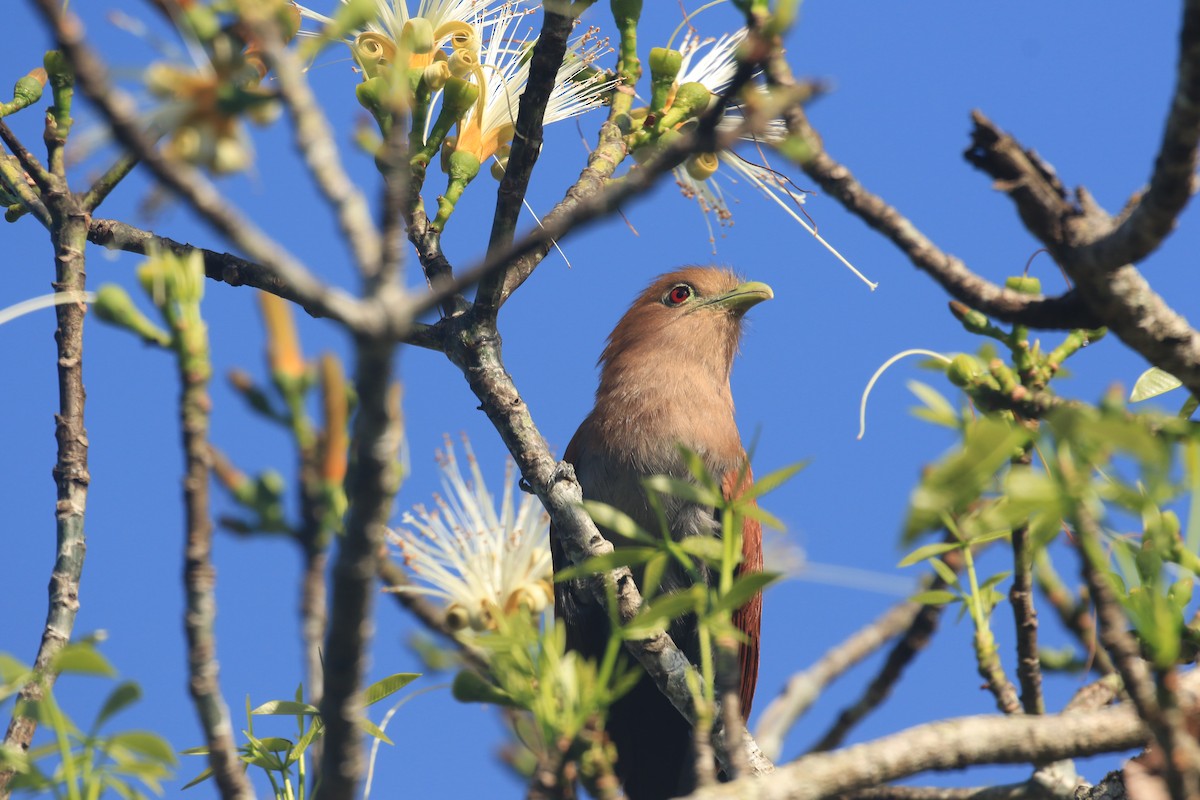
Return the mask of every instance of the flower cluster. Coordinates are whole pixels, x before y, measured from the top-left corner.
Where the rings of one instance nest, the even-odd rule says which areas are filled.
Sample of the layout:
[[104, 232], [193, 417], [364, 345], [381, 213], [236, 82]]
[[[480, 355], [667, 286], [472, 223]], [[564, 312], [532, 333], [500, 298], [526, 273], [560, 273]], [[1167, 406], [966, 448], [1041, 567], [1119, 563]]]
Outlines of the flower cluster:
[[448, 437], [445, 450], [437, 455], [445, 494], [434, 498], [433, 510], [420, 506], [402, 517], [403, 525], [392, 532], [390, 538], [399, 549], [403, 562], [418, 582], [397, 590], [431, 596], [445, 601], [446, 623], [454, 630], [472, 629], [478, 631], [495, 627], [497, 619], [523, 609], [536, 614], [553, 604], [552, 571], [548, 534], [548, 517], [536, 499], [526, 494], [517, 505], [513, 496], [513, 468], [510, 463], [498, 512], [469, 444], [464, 438], [470, 480], [464, 478]]

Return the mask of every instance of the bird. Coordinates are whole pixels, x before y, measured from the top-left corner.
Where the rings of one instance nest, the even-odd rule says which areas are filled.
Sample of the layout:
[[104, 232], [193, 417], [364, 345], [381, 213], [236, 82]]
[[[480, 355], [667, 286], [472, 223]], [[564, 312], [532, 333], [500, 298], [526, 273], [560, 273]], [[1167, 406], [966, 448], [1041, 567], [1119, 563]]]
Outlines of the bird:
[[[691, 479], [679, 449], [681, 445], [697, 453], [728, 499], [752, 484], [746, 453], [735, 422], [730, 377], [747, 309], [774, 296], [766, 283], [744, 281], [728, 268], [689, 265], [658, 277], [637, 297], [611, 333], [599, 359], [600, 376], [594, 407], [577, 429], [563, 456], [573, 467], [585, 500], [601, 501], [629, 515], [648, 533], [663, 530], [641, 482], [651, 475]], [[695, 786], [692, 728], [644, 672], [636, 686], [611, 706], [605, 728], [617, 751], [616, 770], [629, 800], [660, 800], [689, 793]], [[609, 638], [609, 616], [581, 579], [556, 583], [556, 615], [565, 625], [567, 647], [598, 660]], [[734, 622], [746, 637], [739, 654], [739, 697], [743, 720], [749, 717], [758, 670], [762, 602], [760, 593], [734, 613]], [[721, 536], [717, 510], [667, 496], [663, 501], [671, 537]], [[743, 554], [740, 573], [763, 570], [761, 525], [748, 517], [742, 522]], [[699, 641], [694, 618], [675, 619], [667, 631], [693, 665], [699, 662]], [[684, 571], [668, 569], [659, 585], [661, 593], [683, 588], [690, 582]], [[551, 546], [555, 572], [570, 565], [552, 527]], [[618, 548], [629, 541], [602, 527], [604, 535]]]

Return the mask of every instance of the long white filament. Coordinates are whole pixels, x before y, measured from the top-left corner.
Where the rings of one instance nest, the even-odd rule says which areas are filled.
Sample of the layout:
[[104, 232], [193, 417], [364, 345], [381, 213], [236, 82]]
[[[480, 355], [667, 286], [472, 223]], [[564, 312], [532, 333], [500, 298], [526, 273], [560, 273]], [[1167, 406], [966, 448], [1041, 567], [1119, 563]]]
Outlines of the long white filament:
[[69, 303], [82, 302], [90, 304], [94, 302], [96, 296], [94, 292], [58, 292], [28, 299], [17, 303], [0, 310], [0, 326], [29, 313], [39, 310]]
[[873, 374], [865, 388], [861, 398], [859, 419], [860, 427], [856, 439], [861, 440], [865, 433], [866, 406], [869, 395], [877, 381], [888, 368], [901, 359], [913, 355], [922, 355], [940, 360], [948, 365], [952, 360], [944, 355], [934, 351], [922, 349], [909, 349], [896, 354], [883, 363]]

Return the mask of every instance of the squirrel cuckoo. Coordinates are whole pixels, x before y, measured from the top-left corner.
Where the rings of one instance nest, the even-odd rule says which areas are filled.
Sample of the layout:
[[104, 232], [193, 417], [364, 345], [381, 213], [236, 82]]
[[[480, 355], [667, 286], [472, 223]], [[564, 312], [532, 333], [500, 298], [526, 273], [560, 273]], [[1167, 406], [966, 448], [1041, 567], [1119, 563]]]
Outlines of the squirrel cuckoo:
[[[604, 502], [628, 514], [645, 530], [654, 533], [662, 528], [643, 491], [642, 480], [657, 473], [691, 479], [678, 450], [680, 443], [699, 455], [728, 498], [750, 482], [746, 455], [735, 422], [730, 377], [746, 310], [774, 295], [767, 284], [741, 281], [733, 272], [720, 268], [688, 267], [660, 276], [637, 298], [615, 327], [599, 360], [600, 380], [594, 407], [569, 443], [563, 458], [573, 465], [586, 499]], [[688, 793], [695, 786], [691, 727], [645, 674], [636, 686], [611, 708], [606, 730], [618, 751], [616, 769], [629, 800], [658, 800]], [[598, 660], [610, 635], [608, 616], [580, 580], [556, 584], [556, 614], [565, 622], [568, 647]], [[749, 716], [758, 670], [761, 598], [759, 594], [735, 613], [735, 623], [748, 639], [740, 651], [740, 703], [744, 719]], [[663, 499], [672, 537], [721, 535], [715, 509], [668, 497]], [[744, 520], [742, 572], [762, 570], [761, 527], [756, 520]], [[671, 624], [669, 635], [694, 664], [699, 662], [698, 639], [694, 618], [682, 617]], [[689, 580], [685, 573], [668, 569], [659, 588], [663, 593], [683, 588]], [[551, 543], [556, 572], [568, 564], [552, 530]], [[611, 531], [602, 531], [618, 547], [625, 543]]]

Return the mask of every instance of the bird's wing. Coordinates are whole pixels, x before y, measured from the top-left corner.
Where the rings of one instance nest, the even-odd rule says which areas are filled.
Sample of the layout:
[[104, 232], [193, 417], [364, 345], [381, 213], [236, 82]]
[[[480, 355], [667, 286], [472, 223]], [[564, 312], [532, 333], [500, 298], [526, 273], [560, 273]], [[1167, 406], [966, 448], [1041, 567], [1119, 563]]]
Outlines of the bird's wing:
[[[762, 595], [759, 591], [749, 601], [734, 612], [733, 622], [748, 640], [739, 647], [740, 673], [740, 702], [743, 719], [748, 721], [758, 676], [760, 631], [762, 612]], [[738, 569], [738, 574], [761, 572], [763, 568], [762, 533], [761, 524], [758, 520], [743, 516], [742, 529], [742, 548], [743, 560]], [[744, 470], [731, 470], [724, 477], [722, 484], [723, 495], [727, 499], [738, 496], [752, 485], [753, 478], [748, 465]]]

